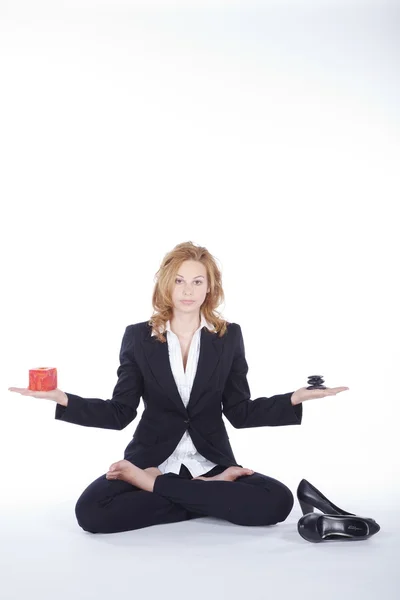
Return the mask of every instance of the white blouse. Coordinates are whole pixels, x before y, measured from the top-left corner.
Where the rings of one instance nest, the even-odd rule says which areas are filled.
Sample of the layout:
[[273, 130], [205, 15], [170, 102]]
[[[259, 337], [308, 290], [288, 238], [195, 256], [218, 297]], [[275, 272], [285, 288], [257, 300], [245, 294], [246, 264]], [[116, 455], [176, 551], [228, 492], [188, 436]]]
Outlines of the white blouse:
[[[193, 335], [191, 342], [187, 360], [186, 371], [184, 371], [182, 352], [179, 339], [175, 333], [170, 329], [170, 321], [167, 321], [165, 331], [167, 339], [169, 358], [172, 372], [179, 392], [186, 408], [188, 403], [197, 368], [200, 350], [201, 329], [205, 326], [212, 332], [214, 328], [205, 318], [201, 311], [201, 320], [200, 325]], [[208, 460], [199, 453], [193, 443], [188, 431], [185, 431], [179, 443], [173, 452], [158, 468], [162, 473], [170, 472], [178, 474], [182, 463], [186, 465], [193, 477], [200, 476], [213, 468], [217, 464]], [[153, 331], [151, 335], [156, 335]]]

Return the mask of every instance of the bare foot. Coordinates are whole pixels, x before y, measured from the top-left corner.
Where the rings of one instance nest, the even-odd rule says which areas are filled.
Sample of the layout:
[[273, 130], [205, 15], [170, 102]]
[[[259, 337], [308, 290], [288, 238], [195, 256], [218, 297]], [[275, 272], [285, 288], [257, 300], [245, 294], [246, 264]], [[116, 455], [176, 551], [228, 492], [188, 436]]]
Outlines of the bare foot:
[[134, 481], [138, 474], [141, 470], [129, 461], [125, 460], [121, 460], [114, 463], [110, 466], [109, 470], [106, 475], [106, 479], [119, 479], [134, 484]]
[[158, 468], [154, 467], [149, 467], [142, 470], [148, 472], [157, 476], [162, 474], [162, 473]]
[[141, 469], [125, 459], [112, 464], [109, 470], [106, 474], [106, 479], [113, 480], [117, 479], [125, 481], [141, 489], [153, 492], [155, 478], [162, 472], [155, 473], [154, 470], [159, 471], [154, 466], [146, 469]]
[[245, 468], [232, 466], [227, 468], [226, 470], [219, 474], [212, 477], [196, 477], [192, 479], [197, 480], [202, 480], [207, 481], [214, 480], [229, 481], [233, 481], [242, 476], [254, 474], [253, 470]]

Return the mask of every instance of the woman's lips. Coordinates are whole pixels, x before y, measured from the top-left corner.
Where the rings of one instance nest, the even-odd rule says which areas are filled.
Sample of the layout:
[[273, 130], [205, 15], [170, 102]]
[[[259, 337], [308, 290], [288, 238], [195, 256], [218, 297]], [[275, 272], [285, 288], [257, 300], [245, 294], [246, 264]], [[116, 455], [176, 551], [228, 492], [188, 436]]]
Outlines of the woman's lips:
[[182, 300], [181, 302], [185, 304], [191, 304], [195, 302], [193, 301], [186, 301]]

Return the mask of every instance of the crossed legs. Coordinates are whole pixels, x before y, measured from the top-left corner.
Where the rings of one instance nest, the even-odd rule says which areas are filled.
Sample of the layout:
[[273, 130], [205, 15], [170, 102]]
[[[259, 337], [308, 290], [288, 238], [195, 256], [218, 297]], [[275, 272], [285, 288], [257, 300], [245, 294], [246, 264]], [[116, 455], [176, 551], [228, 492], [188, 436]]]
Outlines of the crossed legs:
[[[143, 470], [132, 465], [142, 473], [137, 473], [136, 485], [128, 480], [108, 478], [106, 474], [99, 477], [86, 488], [76, 503], [75, 512], [79, 525], [86, 531], [93, 533], [111, 533], [138, 529], [158, 524], [176, 522], [203, 516], [211, 516], [223, 519], [239, 525], [268, 525], [284, 521], [292, 510], [294, 500], [291, 491], [282, 483], [275, 479], [253, 471], [247, 475], [238, 476], [233, 480], [212, 478], [224, 474], [227, 470], [225, 466], [217, 466], [201, 478], [193, 478], [187, 469], [178, 475], [173, 473], [157, 474], [155, 467]], [[238, 467], [228, 469], [238, 469], [242, 472], [247, 470]], [[142, 489], [147, 485], [150, 489]]]

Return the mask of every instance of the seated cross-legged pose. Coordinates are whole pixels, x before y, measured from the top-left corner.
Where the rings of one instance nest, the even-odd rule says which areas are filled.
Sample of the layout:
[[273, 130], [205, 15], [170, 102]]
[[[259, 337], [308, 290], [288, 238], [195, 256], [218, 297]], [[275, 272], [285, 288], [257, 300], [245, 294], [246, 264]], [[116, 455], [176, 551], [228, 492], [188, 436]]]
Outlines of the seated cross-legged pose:
[[112, 463], [108, 471], [90, 483], [78, 499], [75, 508], [77, 522], [83, 530], [93, 533], [111, 533], [138, 529], [157, 524], [170, 523], [206, 516], [213, 516], [239, 525], [256, 526], [275, 524], [284, 521], [292, 510], [294, 500], [292, 492], [283, 482], [238, 464], [233, 454], [222, 415], [236, 428], [291, 425], [302, 424], [302, 401], [336, 394], [349, 388], [344, 387], [309, 390], [305, 388], [282, 394], [252, 400], [247, 379], [248, 370], [241, 327], [222, 319], [216, 309], [224, 299], [220, 273], [215, 260], [206, 248], [187, 242], [178, 245], [163, 258], [152, 297], [153, 314], [150, 320], [127, 326], [123, 336], [116, 384], [111, 399], [86, 398], [59, 390], [36, 392], [21, 388], [8, 388], [23, 394], [47, 398], [57, 402], [55, 419], [88, 427], [122, 430], [135, 419], [140, 399], [144, 401], [144, 411], [122, 460]]

